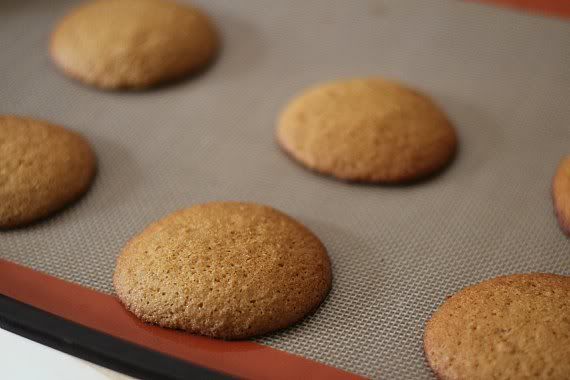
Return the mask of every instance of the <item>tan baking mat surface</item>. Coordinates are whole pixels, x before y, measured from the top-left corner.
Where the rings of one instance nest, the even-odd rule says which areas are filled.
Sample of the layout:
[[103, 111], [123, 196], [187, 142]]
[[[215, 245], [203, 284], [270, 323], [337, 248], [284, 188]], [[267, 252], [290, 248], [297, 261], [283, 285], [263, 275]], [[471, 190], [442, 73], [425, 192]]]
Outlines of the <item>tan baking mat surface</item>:
[[[217, 63], [205, 74], [177, 85], [141, 93], [106, 93], [92, 90], [65, 79], [51, 67], [47, 51], [48, 37], [53, 24], [69, 5], [67, 1], [2, 0], [0, 7], [0, 113], [30, 114], [80, 130], [91, 140], [99, 158], [100, 172], [92, 190], [80, 203], [48, 221], [26, 229], [0, 233], [0, 257], [109, 293], [115, 257], [128, 239], [152, 221], [176, 209], [199, 202], [223, 199], [248, 200], [272, 205], [303, 221], [323, 239], [334, 262], [334, 289], [323, 307], [311, 318], [295, 328], [264, 338], [260, 342], [368, 376], [388, 378], [431, 378], [424, 363], [421, 338], [424, 321], [445, 296], [470, 283], [499, 274], [530, 271], [546, 271], [570, 274], [570, 243], [559, 231], [551, 208], [550, 180], [560, 157], [570, 152], [570, 23], [477, 4], [454, 1], [253, 1], [199, 1], [217, 22], [223, 34], [224, 49]], [[378, 74], [400, 79], [433, 95], [457, 126], [462, 146], [455, 163], [442, 176], [418, 185], [402, 187], [351, 185], [311, 174], [287, 159], [274, 142], [275, 114], [292, 95], [310, 84], [335, 78]]]

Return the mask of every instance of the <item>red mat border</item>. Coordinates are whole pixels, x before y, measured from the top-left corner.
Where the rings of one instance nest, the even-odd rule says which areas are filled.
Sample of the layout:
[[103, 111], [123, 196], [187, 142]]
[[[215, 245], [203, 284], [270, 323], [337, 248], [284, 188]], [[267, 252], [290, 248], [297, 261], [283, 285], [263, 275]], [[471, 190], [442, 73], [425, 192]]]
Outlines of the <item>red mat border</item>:
[[492, 5], [502, 6], [514, 9], [523, 10], [532, 13], [536, 13], [563, 18], [570, 18], [570, 0], [469, 0], [469, 1]]
[[141, 346], [205, 367], [242, 378], [273, 379], [309, 378], [314, 379], [363, 379], [360, 376], [295, 355], [249, 341], [222, 341], [193, 335], [182, 332], [144, 324], [124, 309], [115, 297], [0, 259], [0, 293], [16, 300], [79, 324]]

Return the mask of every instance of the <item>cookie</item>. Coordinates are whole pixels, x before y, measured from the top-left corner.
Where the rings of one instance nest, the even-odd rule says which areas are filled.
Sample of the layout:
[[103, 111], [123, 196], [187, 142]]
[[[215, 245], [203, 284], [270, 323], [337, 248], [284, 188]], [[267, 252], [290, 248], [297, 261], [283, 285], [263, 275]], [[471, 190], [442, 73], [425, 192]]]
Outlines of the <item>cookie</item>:
[[438, 309], [427, 324], [424, 335], [424, 348], [428, 362], [439, 378], [444, 379], [570, 379], [570, 277], [551, 274], [532, 273], [501, 276], [466, 288], [446, 300]]
[[151, 225], [127, 244], [117, 260], [114, 279], [116, 293], [124, 305], [141, 320], [168, 328], [181, 329], [197, 334], [224, 339], [241, 339], [259, 335], [290, 326], [314, 311], [326, 297], [331, 286], [331, 266], [325, 247], [311, 231], [288, 216], [270, 207], [248, 203], [230, 202], [214, 202], [195, 206], [174, 213]]
[[552, 191], [554, 206], [560, 227], [566, 235], [570, 235], [570, 155], [561, 161], [553, 180]]
[[90, 146], [83, 137], [74, 132], [46, 122], [17, 116], [0, 116], [0, 228], [9, 228], [21, 226], [42, 218], [62, 208], [75, 200], [86, 192], [95, 174], [96, 162], [94, 154]]
[[278, 141], [283, 149], [303, 165], [315, 171], [349, 181], [388, 183], [401, 183], [420, 179], [440, 170], [450, 162], [456, 150], [457, 140], [455, 131], [444, 113], [427, 97], [400, 84], [379, 78], [365, 78], [332, 82], [311, 88], [291, 101], [281, 114], [278, 121], [277, 134]]
[[50, 47], [52, 59], [66, 74], [87, 84], [106, 89], [140, 89], [171, 81], [198, 71], [212, 61], [218, 49], [218, 38], [215, 29], [207, 16], [198, 9], [168, 0], [95, 0], [82, 5], [63, 18], [53, 32]]

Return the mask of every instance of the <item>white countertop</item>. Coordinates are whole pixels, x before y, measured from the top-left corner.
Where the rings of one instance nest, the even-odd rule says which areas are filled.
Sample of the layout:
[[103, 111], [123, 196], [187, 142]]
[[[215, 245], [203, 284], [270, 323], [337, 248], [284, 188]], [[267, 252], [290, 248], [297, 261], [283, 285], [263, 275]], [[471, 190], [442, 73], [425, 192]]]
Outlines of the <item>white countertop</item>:
[[83, 360], [48, 347], [2, 329], [0, 329], [0, 365], [2, 378], [14, 380], [34, 380], [38, 379], [49, 380], [125, 380], [133, 378]]

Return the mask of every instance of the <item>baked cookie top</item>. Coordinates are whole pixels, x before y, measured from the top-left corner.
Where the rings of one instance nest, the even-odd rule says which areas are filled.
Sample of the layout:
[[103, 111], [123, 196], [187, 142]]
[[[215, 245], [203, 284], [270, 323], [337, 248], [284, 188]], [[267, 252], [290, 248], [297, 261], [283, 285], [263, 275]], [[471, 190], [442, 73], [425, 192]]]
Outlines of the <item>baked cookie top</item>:
[[551, 274], [532, 273], [501, 276], [466, 288], [446, 300], [438, 309], [427, 324], [424, 336], [424, 346], [427, 360], [440, 379], [570, 379], [570, 277]]
[[168, 0], [94, 0], [81, 5], [62, 19], [53, 32], [51, 43], [51, 55], [53, 60], [65, 73], [85, 83], [106, 89], [143, 88], [176, 79], [201, 69], [211, 61], [218, 49], [218, 36], [208, 17], [198, 9]]
[[290, 155], [307, 167], [321, 173], [352, 181], [399, 183], [419, 179], [443, 168], [452, 158], [456, 150], [457, 140], [455, 131], [445, 115], [429, 98], [400, 84], [380, 78], [364, 78], [331, 82], [310, 88], [290, 102], [279, 117], [277, 133], [279, 143]]
[[151, 225], [128, 243], [117, 260], [114, 283], [117, 295], [126, 307], [143, 321], [217, 338], [232, 339], [247, 338], [287, 327], [314, 311], [325, 298], [331, 286], [331, 266], [325, 247], [315, 235], [297, 221], [270, 207], [248, 203], [230, 202], [213, 202], [178, 211]]
[[83, 137], [74, 132], [46, 122], [22, 117], [0, 115], [0, 228], [8, 228], [24, 225], [44, 217], [60, 209], [80, 196], [87, 190], [95, 174], [96, 162], [95, 156], [90, 146]]

